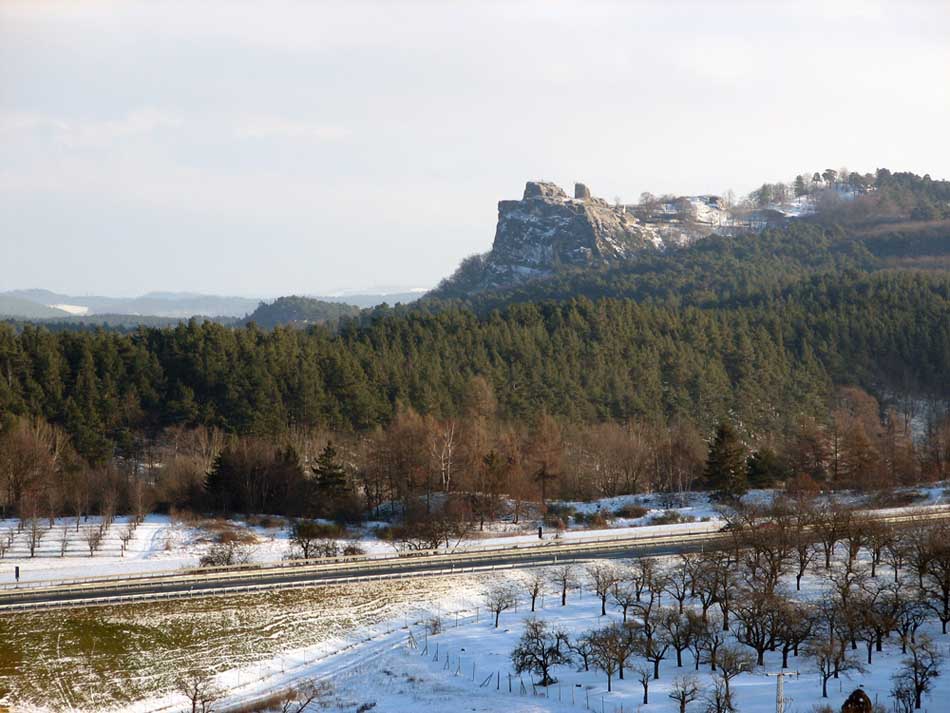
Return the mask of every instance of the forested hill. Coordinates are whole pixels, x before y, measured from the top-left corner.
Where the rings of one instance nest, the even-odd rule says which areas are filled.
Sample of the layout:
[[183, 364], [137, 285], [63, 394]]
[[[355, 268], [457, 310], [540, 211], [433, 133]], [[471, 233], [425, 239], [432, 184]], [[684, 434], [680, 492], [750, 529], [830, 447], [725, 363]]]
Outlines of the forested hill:
[[[522, 271], [520, 279], [484, 287], [486, 270], [499, 260], [499, 237], [491, 252], [466, 258], [455, 272], [424, 298], [423, 303], [434, 309], [448, 304], [465, 305], [483, 313], [510, 303], [576, 298], [627, 297], [641, 301], [699, 305], [721, 304], [777, 293], [809, 275], [841, 272], [845, 268], [865, 271], [898, 268], [950, 270], [950, 182], [880, 168], [875, 174], [846, 173], [829, 169], [819, 174], [796, 177], [794, 185], [764, 184], [741, 203], [716, 214], [728, 222], [718, 227], [705, 223], [708, 235], [681, 244], [668, 243], [660, 250], [647, 246], [629, 252], [623, 259], [591, 262], [582, 266], [562, 262], [550, 265], [546, 272]], [[564, 232], [560, 222], [533, 214], [531, 236]], [[629, 206], [631, 212], [641, 217], [657, 199], [645, 193], [640, 205]], [[527, 255], [545, 250], [540, 238], [536, 244], [519, 246]], [[755, 228], [754, 216], [768, 214], [767, 229]], [[666, 198], [664, 204], [672, 210], [690, 200]], [[702, 197], [718, 206], [722, 202], [714, 197]]]
[[79, 451], [95, 463], [134, 447], [140, 436], [173, 424], [209, 424], [239, 433], [280, 434], [293, 425], [365, 430], [389, 421], [401, 405], [443, 417], [460, 413], [471, 378], [481, 374], [493, 388], [500, 418], [529, 423], [544, 411], [568, 421], [638, 418], [690, 420], [706, 432], [722, 417], [736, 421], [751, 441], [785, 429], [803, 414], [827, 415], [827, 400], [835, 384], [858, 384], [878, 393], [895, 392], [950, 398], [950, 277], [942, 273], [883, 272], [876, 274], [847, 273], [809, 279], [754, 305], [703, 307], [639, 303], [629, 299], [577, 300], [555, 304], [519, 304], [482, 316], [461, 308], [381, 314], [369, 324], [346, 322], [336, 334], [324, 328], [263, 330], [194, 322], [171, 329], [143, 329], [127, 334], [105, 332], [51, 333], [41, 328], [0, 329], [0, 413], [39, 415], [66, 427]]
[[279, 298], [269, 303], [261, 303], [253, 313], [246, 318], [246, 323], [252, 323], [267, 329], [282, 325], [302, 327], [310, 325], [334, 323], [343, 317], [352, 317], [359, 314], [360, 308], [349, 304], [329, 302], [307, 297], [290, 296]]
[[513, 303], [571, 299], [583, 296], [593, 300], [606, 297], [625, 298], [674, 306], [704, 306], [727, 305], [778, 295], [789, 287], [812, 276], [838, 274], [848, 270], [867, 272], [889, 269], [921, 269], [950, 271], [950, 221], [884, 223], [873, 228], [835, 225], [825, 226], [815, 222], [795, 222], [785, 227], [734, 236], [713, 236], [685, 247], [645, 252], [627, 264], [601, 268], [565, 269], [552, 276], [522, 283], [516, 286], [467, 294], [444, 289], [439, 292], [444, 298], [429, 296], [421, 304], [435, 310], [449, 305], [465, 306], [482, 313]]

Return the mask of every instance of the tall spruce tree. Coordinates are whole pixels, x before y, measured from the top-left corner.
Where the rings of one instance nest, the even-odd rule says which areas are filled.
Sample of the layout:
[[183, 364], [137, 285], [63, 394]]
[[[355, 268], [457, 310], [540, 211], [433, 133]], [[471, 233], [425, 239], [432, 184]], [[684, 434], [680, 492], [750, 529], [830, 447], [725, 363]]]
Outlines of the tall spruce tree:
[[741, 442], [733, 426], [724, 420], [718, 425], [715, 437], [710, 445], [705, 474], [708, 484], [720, 497], [737, 498], [743, 495], [748, 489], [747, 458], [746, 448]]
[[344, 467], [342, 463], [337, 460], [337, 451], [329, 441], [326, 446], [320, 454], [313, 468], [317, 483], [317, 488], [325, 498], [333, 498], [345, 494], [347, 484]]

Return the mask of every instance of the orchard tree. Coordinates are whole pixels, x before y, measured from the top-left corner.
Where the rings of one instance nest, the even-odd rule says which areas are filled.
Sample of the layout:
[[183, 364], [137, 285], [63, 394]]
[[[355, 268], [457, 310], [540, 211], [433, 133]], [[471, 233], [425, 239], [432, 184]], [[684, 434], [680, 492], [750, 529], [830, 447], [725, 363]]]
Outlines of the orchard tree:
[[552, 667], [569, 663], [570, 657], [561, 634], [549, 630], [545, 622], [533, 618], [526, 621], [524, 630], [518, 644], [511, 654], [514, 670], [518, 673], [529, 672], [540, 678], [540, 685], [547, 686], [557, 681], [551, 674]]
[[569, 587], [574, 586], [577, 582], [577, 575], [575, 567], [571, 565], [562, 565], [553, 569], [550, 574], [551, 582], [557, 586], [561, 595], [561, 607], [566, 606], [566, 598]]
[[601, 616], [606, 616], [606, 606], [607, 598], [620, 580], [619, 573], [615, 567], [606, 563], [596, 563], [587, 567], [587, 572], [593, 584], [595, 591], [601, 602]]
[[542, 573], [535, 571], [530, 574], [524, 582], [525, 587], [529, 596], [531, 603], [531, 612], [535, 612], [537, 599], [543, 594], [545, 578]]
[[907, 682], [914, 693], [914, 709], [921, 709], [922, 695], [932, 690], [934, 679], [940, 676], [940, 668], [943, 658], [937, 646], [929, 636], [921, 635], [917, 641], [908, 644], [908, 656], [903, 660], [901, 669], [896, 673], [896, 678]]
[[686, 709], [689, 704], [699, 699], [702, 694], [702, 690], [697, 679], [693, 676], [689, 675], [683, 675], [675, 677], [668, 697], [677, 702], [679, 713], [686, 713]]
[[499, 626], [500, 614], [505, 611], [514, 607], [517, 602], [517, 596], [513, 589], [507, 584], [503, 584], [494, 586], [488, 590], [485, 596], [486, 605], [488, 609], [494, 616], [494, 626], [497, 630]]

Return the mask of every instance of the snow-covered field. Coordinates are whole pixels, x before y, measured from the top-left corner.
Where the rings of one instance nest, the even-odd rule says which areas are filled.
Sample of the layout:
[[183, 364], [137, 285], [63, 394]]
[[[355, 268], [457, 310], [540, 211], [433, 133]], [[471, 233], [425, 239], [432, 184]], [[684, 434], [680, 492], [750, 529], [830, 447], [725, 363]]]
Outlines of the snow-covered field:
[[[502, 613], [501, 628], [495, 631], [484, 614], [484, 588], [504, 580], [519, 581], [526, 572], [503, 570], [479, 575], [252, 594], [230, 597], [25, 614], [0, 618], [0, 703], [18, 711], [70, 710], [77, 711], [121, 710], [130, 713], [184, 710], [184, 698], [173, 692], [176, 676], [195, 669], [210, 672], [226, 695], [215, 710], [224, 711], [313, 678], [333, 683], [332, 699], [320, 710], [351, 711], [375, 703], [371, 710], [400, 712], [464, 710], [498, 713], [577, 710], [630, 711], [673, 713], [675, 705], [667, 696], [673, 675], [693, 670], [689, 653], [680, 672], [669, 659], [661, 666], [661, 679], [650, 686], [650, 705], [641, 707], [642, 688], [631, 674], [608, 695], [603, 674], [563, 665], [554, 672], [561, 683], [548, 689], [532, 688], [529, 675], [515, 677], [508, 693], [509, 655], [525, 624], [525, 596], [517, 611]], [[52, 551], [36, 558], [0, 559], [0, 569], [22, 562], [24, 578], [42, 579], [193, 566], [222, 525], [214, 522], [180, 522], [153, 515], [139, 526], [124, 556], [104, 545], [94, 558], [70, 550], [65, 558]], [[610, 511], [635, 502], [650, 511], [634, 521], [594, 532], [573, 528], [562, 533], [564, 538], [586, 537], [672, 528], [716, 527], [715, 511], [701, 495], [676, 508], [694, 522], [663, 526], [644, 525], [671, 504], [639, 497], [572, 505], [579, 512]], [[537, 615], [576, 634], [606, 623], [586, 582], [562, 609], [548, 591]], [[836, 707], [851, 689], [862, 684], [872, 697], [887, 703], [891, 676], [902, 658], [892, 638], [868, 672], [830, 683], [831, 701]], [[734, 683], [739, 709], [756, 713], [774, 710], [775, 680], [763, 674], [779, 670], [779, 655], [767, 652], [765, 668], [740, 676]], [[820, 699], [820, 687], [812, 663], [803, 657], [791, 663], [802, 675], [786, 681], [787, 711], [809, 712]], [[278, 560], [289, 550], [288, 535], [283, 527], [262, 528], [239, 522], [230, 524], [255, 535], [254, 560]], [[468, 544], [536, 544], [537, 534], [515, 532], [473, 538]], [[950, 694], [950, 676], [943, 676], [923, 707], [933, 713]], [[820, 598], [824, 580], [813, 574], [806, 577], [804, 596]], [[427, 639], [422, 622], [441, 615], [446, 630]], [[363, 542], [370, 551], [391, 553], [393, 548], [364, 531]], [[925, 490], [919, 505], [944, 501], [942, 486]], [[950, 637], [939, 636], [939, 627], [930, 621], [926, 626], [946, 652]], [[618, 620], [619, 612], [608, 608], [607, 620]], [[770, 493], [752, 493], [751, 498], [767, 499]], [[16, 523], [0, 522], [0, 532]], [[708, 684], [706, 665], [700, 679]]]
[[[528, 619], [533, 616], [565, 629], [572, 636], [621, 620], [620, 611], [608, 604], [607, 617], [600, 616], [600, 600], [584, 584], [569, 593], [567, 606], [561, 607], [556, 593], [548, 590], [533, 615], [525, 593], [516, 611], [503, 612], [498, 630], [484, 610], [483, 591], [490, 583], [524, 581], [525, 572], [510, 571], [495, 573], [490, 579], [443, 580], [437, 587], [436, 598], [425, 603], [405, 601], [375, 625], [360, 627], [348, 636], [330, 638], [315, 645], [286, 649], [268, 659], [221, 673], [214, 682], [227, 693], [219, 703], [219, 711], [251, 702], [268, 693], [308, 680], [329, 681], [333, 694], [316, 710], [335, 711], [374, 710], [389, 713], [442, 713], [455, 710], [488, 713], [525, 713], [571, 711], [674, 713], [678, 705], [668, 697], [673, 679], [680, 674], [695, 674], [692, 655], [685, 651], [683, 668], [677, 668], [673, 651], [662, 663], [660, 680], [650, 682], [650, 704], [642, 705], [642, 687], [630, 669], [643, 660], [631, 659], [625, 680], [613, 679], [613, 690], [608, 693], [604, 674], [593, 669], [584, 673], [579, 665], [558, 666], [553, 672], [559, 682], [545, 689], [532, 683], [531, 675], [514, 673], [509, 657]], [[829, 699], [822, 699], [820, 681], [812, 661], [804, 656], [792, 658], [785, 683], [786, 712], [810, 713], [814, 704], [829, 703], [837, 710], [847, 695], [859, 686], [890, 710], [891, 676], [902, 664], [899, 645], [893, 635], [865, 672], [850, 672], [829, 683]], [[766, 713], [775, 709], [776, 679], [765, 674], [781, 671], [781, 653], [766, 652], [764, 666], [738, 676], [733, 682], [734, 699], [742, 713]], [[181, 696], [156, 697], [121, 709], [129, 713], [181, 710]], [[950, 675], [938, 678], [934, 691], [924, 699], [923, 711], [941, 712], [950, 693]], [[825, 578], [813, 573], [803, 580], [802, 599], [822, 598]], [[931, 620], [920, 631], [932, 635], [946, 653], [950, 637], [941, 635], [938, 622]], [[445, 628], [439, 635], [426, 635], [424, 623], [431, 616], [440, 616]], [[710, 687], [709, 664], [702, 664], [697, 676], [701, 685]], [[882, 567], [879, 577], [890, 577], [890, 571]], [[701, 703], [695, 703], [688, 710], [702, 710]], [[862, 645], [854, 656], [863, 659]]]

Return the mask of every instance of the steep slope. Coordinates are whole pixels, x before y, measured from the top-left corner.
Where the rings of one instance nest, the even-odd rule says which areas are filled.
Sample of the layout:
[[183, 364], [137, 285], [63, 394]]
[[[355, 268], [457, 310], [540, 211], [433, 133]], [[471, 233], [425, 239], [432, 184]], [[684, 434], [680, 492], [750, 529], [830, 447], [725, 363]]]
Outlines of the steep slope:
[[554, 183], [529, 181], [520, 200], [499, 201], [497, 226], [491, 252], [467, 259], [453, 275], [428, 294], [429, 299], [464, 299], [483, 292], [509, 288], [567, 271], [610, 268], [629, 264], [667, 249], [685, 246], [714, 234], [731, 235], [760, 231], [768, 227], [786, 222], [786, 216], [774, 210], [771, 215], [747, 210], [740, 218], [717, 196], [685, 196], [636, 205], [608, 204], [605, 200], [593, 197], [585, 184], [576, 183], [573, 199]]

